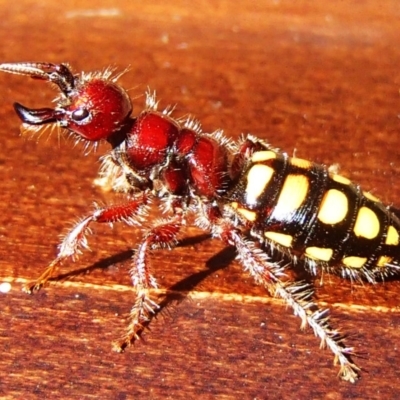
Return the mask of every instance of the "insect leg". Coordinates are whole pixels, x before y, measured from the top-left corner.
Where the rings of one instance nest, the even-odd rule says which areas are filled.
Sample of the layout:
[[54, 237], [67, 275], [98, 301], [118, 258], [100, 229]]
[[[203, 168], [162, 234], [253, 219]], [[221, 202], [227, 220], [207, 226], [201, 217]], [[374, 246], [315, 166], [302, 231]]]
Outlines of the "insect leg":
[[113, 351], [121, 352], [135, 340], [139, 339], [142, 332], [159, 309], [159, 305], [150, 297], [150, 290], [157, 287], [157, 282], [150, 270], [149, 255], [149, 251], [159, 248], [171, 247], [175, 245], [177, 236], [183, 223], [181, 214], [178, 214], [168, 220], [163, 220], [156, 223], [148, 230], [144, 233], [143, 240], [138, 247], [133, 258], [130, 273], [133, 285], [136, 291], [136, 296], [135, 301], [130, 313], [130, 321], [125, 335], [120, 339], [113, 343]]
[[57, 257], [54, 259], [36, 281], [27, 284], [22, 289], [27, 293], [31, 293], [40, 289], [54, 274], [59, 265], [65, 260], [69, 258], [76, 259], [78, 255], [82, 253], [81, 249], [88, 249], [87, 236], [90, 232], [89, 225], [93, 222], [106, 223], [110, 223], [122, 221], [131, 224], [140, 224], [139, 215], [142, 214], [147, 203], [147, 196], [144, 194], [140, 194], [129, 201], [125, 203], [97, 209], [74, 226], [65, 236], [58, 248], [59, 249]]
[[295, 315], [301, 319], [301, 328], [305, 328], [307, 325], [312, 328], [316, 336], [321, 339], [321, 348], [326, 346], [333, 352], [335, 359], [335, 363], [339, 362], [340, 368], [339, 375], [345, 380], [354, 383], [358, 377], [358, 373], [359, 367], [351, 361], [350, 357], [353, 352], [352, 348], [346, 347], [344, 343], [344, 337], [337, 331], [330, 327], [329, 320], [329, 310], [320, 310], [317, 305], [313, 300], [314, 290], [312, 286], [305, 282], [295, 282], [285, 281], [284, 267], [280, 264], [272, 262], [266, 253], [259, 248], [250, 240], [246, 240], [241, 232], [232, 225], [226, 221], [222, 220], [218, 225], [214, 225], [214, 233], [227, 243], [234, 246], [237, 250], [239, 260], [244, 267], [253, 277], [257, 283], [262, 285], [267, 288], [271, 295], [282, 298], [293, 310]]

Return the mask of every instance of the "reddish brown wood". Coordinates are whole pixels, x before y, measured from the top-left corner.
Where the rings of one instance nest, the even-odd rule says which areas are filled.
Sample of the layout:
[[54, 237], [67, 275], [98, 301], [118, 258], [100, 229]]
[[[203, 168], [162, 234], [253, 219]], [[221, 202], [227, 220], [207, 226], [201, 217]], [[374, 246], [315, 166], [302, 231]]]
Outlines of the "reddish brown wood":
[[[138, 232], [130, 228], [95, 227], [97, 235], [89, 238], [93, 251], [66, 269], [82, 275], [64, 277], [65, 283], [50, 286], [32, 298], [20, 292], [21, 281], [37, 276], [55, 254], [58, 237], [74, 219], [89, 210], [93, 201], [113, 201], [94, 186], [99, 154], [83, 155], [83, 151], [53, 134], [47, 141], [45, 136], [38, 142], [18, 137], [18, 121], [10, 105], [14, 100], [33, 107], [47, 106], [54, 93], [41, 82], [0, 74], [1, 159], [2, 187], [0, 194], [0, 256], [1, 280], [12, 280], [12, 291], [1, 295], [2, 317], [0, 340], [2, 377], [0, 395], [6, 398], [130, 398], [140, 396], [155, 398], [395, 398], [399, 392], [398, 353], [400, 314], [398, 310], [399, 280], [375, 286], [356, 287], [335, 277], [324, 276], [325, 286], [319, 290], [319, 301], [333, 305], [333, 322], [351, 335], [349, 340], [360, 354], [359, 364], [366, 369], [355, 386], [337, 380], [330, 353], [319, 350], [313, 334], [299, 332], [299, 322], [279, 301], [269, 299], [262, 288], [256, 287], [232, 260], [235, 254], [215, 242], [198, 240], [202, 232], [189, 228], [182, 246], [172, 252], [164, 251], [154, 254], [153, 263], [160, 284], [184, 292], [194, 287], [194, 295], [171, 307], [153, 323], [145, 339], [121, 355], [110, 352], [110, 341], [122, 333], [133, 295], [129, 290], [129, 249], [137, 242]], [[296, 155], [329, 164], [340, 163], [343, 172], [388, 203], [400, 204], [400, 131], [399, 110], [400, 63], [398, 1], [366, 1], [351, 4], [347, 2], [210, 2], [156, 2], [122, 1], [114, 5], [106, 1], [48, 2], [0, 2], [1, 61], [68, 61], [77, 71], [97, 69], [113, 64], [122, 69], [131, 64], [130, 71], [120, 80], [131, 89], [136, 111], [142, 107], [147, 86], [156, 89], [162, 105], [177, 104], [177, 114], [194, 113], [202, 122], [205, 130], [224, 129], [229, 136], [238, 137], [241, 132], [251, 132]]]

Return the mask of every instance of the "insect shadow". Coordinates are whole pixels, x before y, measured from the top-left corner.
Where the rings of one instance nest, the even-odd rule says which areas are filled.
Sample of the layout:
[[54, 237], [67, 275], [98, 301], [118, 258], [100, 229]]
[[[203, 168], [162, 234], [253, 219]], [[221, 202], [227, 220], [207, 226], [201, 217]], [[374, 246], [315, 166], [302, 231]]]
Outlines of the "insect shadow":
[[[198, 272], [193, 273], [169, 287], [165, 295], [159, 305], [160, 306], [155, 315], [159, 314], [167, 308], [172, 303], [180, 302], [187, 298], [191, 292], [202, 282], [208, 277], [220, 270], [227, 268], [234, 261], [236, 254], [234, 247], [228, 246], [221, 250], [204, 262], [206, 268]], [[104, 270], [119, 264], [125, 264], [131, 260], [134, 254], [133, 250], [129, 249], [112, 255], [95, 262], [92, 265], [63, 273], [49, 279], [49, 281], [56, 282], [62, 282], [83, 275], [89, 274], [94, 271], [99, 270]], [[207, 234], [202, 234], [180, 240], [176, 247], [188, 247], [196, 245], [212, 238]]]

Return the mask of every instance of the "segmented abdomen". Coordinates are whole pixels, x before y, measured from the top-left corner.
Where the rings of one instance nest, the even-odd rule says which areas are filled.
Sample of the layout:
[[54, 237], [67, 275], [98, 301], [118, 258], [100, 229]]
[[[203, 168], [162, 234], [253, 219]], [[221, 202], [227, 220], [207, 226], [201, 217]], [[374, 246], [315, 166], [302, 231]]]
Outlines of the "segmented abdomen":
[[400, 220], [384, 206], [379, 200], [369, 193], [362, 192], [360, 188], [344, 177], [331, 172], [324, 166], [300, 159], [289, 157], [285, 154], [269, 150], [254, 152], [239, 180], [229, 195], [232, 200], [230, 205], [244, 222], [251, 227], [252, 234], [278, 245], [291, 254], [302, 257], [311, 264], [331, 266], [338, 265], [345, 269], [369, 271], [379, 269], [384, 270], [389, 264], [398, 263], [400, 252], [399, 236], [400, 228]]

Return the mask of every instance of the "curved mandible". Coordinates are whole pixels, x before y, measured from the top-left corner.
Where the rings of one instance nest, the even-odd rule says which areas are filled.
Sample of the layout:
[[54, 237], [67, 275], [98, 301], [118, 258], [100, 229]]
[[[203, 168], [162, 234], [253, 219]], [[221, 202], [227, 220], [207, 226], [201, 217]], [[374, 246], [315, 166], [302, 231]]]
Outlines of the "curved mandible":
[[41, 62], [19, 62], [17, 63], [4, 63], [0, 64], [0, 71], [21, 75], [28, 76], [32, 78], [46, 80], [55, 83], [65, 95], [71, 94], [75, 87], [75, 78], [68, 66], [65, 64], [57, 64]]

